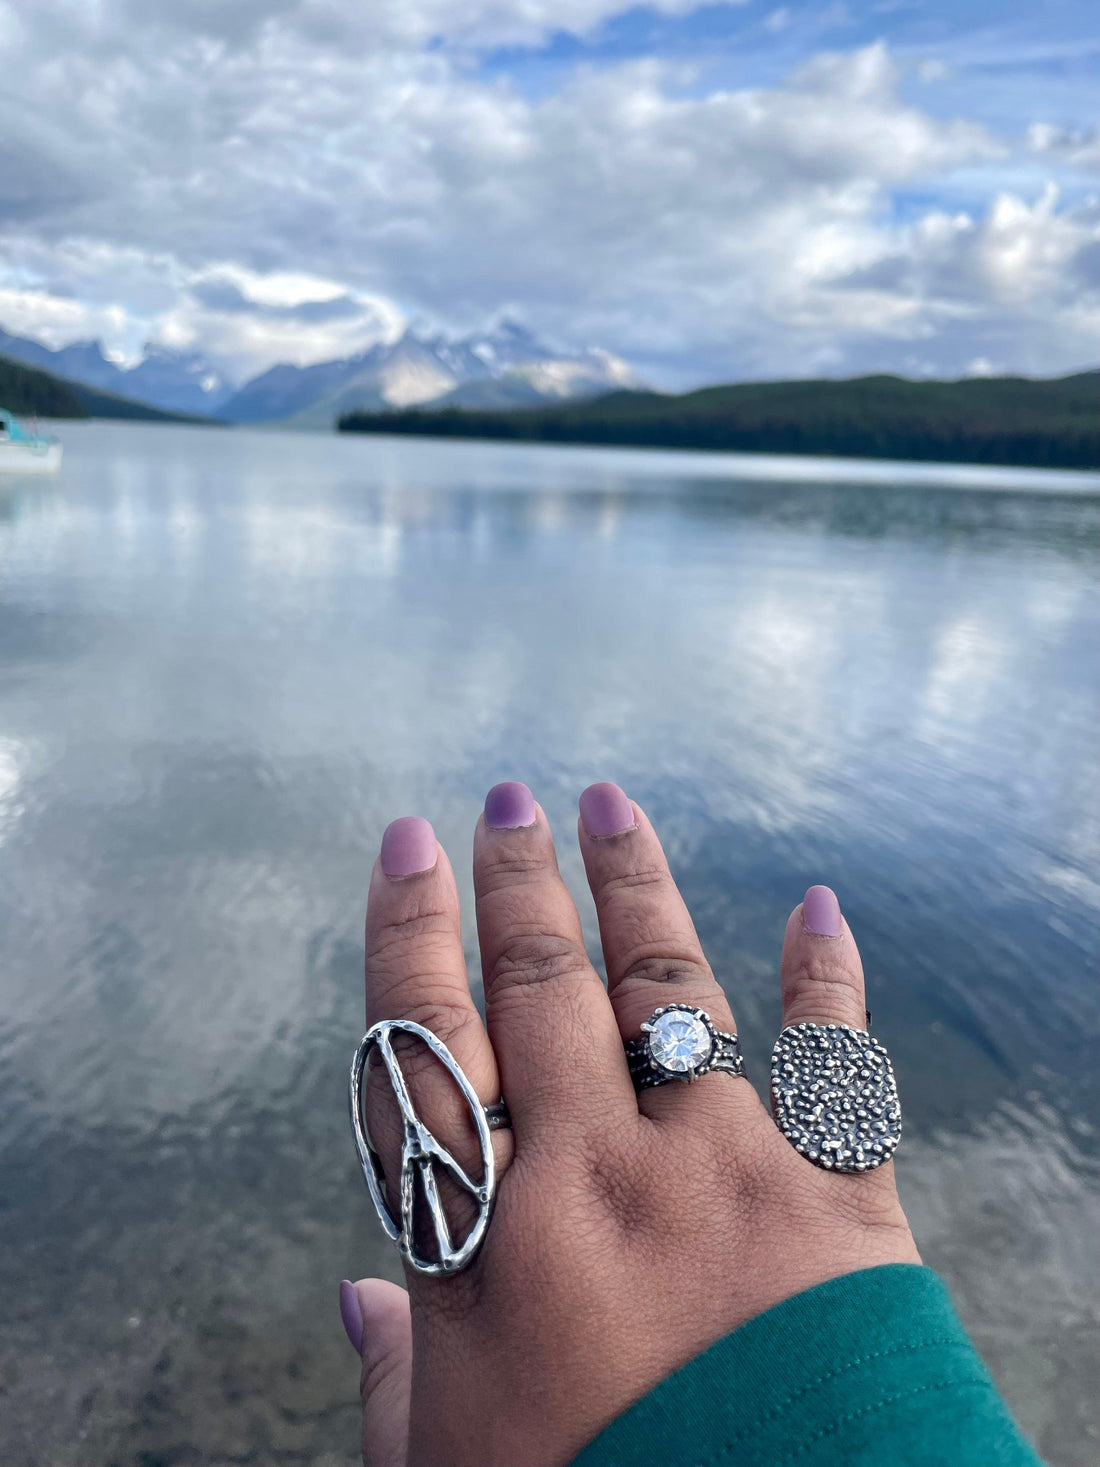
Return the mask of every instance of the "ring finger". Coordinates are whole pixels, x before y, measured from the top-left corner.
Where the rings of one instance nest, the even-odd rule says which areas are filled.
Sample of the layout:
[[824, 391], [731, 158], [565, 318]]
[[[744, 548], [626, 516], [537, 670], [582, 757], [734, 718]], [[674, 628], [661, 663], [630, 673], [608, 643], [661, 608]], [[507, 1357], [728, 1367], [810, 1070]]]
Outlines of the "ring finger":
[[[687, 1004], [703, 1008], [721, 1031], [736, 1030], [728, 1001], [708, 966], [689, 914], [669, 870], [661, 845], [645, 814], [613, 783], [591, 785], [581, 796], [578, 836], [598, 916], [610, 995], [623, 1041], [634, 1040], [657, 1006]], [[645, 1113], [656, 1116], [670, 1113], [683, 1103], [673, 1085], [643, 1091], [638, 1103]], [[729, 1076], [716, 1074], [708, 1083], [708, 1091], [724, 1103], [734, 1091], [745, 1100], [755, 1100], [751, 1087], [731, 1084]]]

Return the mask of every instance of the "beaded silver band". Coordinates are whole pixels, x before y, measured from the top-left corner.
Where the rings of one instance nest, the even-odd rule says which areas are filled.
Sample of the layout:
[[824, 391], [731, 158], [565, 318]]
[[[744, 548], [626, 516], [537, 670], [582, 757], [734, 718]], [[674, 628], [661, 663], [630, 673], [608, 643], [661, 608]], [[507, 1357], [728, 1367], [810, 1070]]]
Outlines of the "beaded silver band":
[[770, 1086], [773, 1114], [778, 1128], [797, 1151], [813, 1164], [833, 1172], [856, 1173], [875, 1169], [891, 1157], [901, 1138], [901, 1111], [893, 1069], [886, 1048], [866, 1031], [842, 1024], [818, 1024], [806, 1022], [783, 1029], [773, 1049]]
[[660, 1006], [641, 1027], [642, 1036], [624, 1045], [631, 1076], [636, 1092], [675, 1081], [690, 1081], [712, 1071], [718, 1070], [736, 1076], [744, 1077], [744, 1065], [737, 1034], [719, 1030], [703, 1009], [687, 1004]]

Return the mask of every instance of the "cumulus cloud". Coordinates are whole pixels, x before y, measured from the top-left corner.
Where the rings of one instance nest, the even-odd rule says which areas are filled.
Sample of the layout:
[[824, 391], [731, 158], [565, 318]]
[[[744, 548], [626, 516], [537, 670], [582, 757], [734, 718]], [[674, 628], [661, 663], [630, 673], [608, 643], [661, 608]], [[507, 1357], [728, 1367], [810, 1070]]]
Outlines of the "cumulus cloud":
[[[244, 373], [279, 360], [318, 361], [394, 336], [410, 312], [462, 330], [507, 307], [562, 344], [609, 346], [664, 382], [867, 368], [961, 371], [978, 358], [1025, 370], [1065, 370], [1100, 359], [1100, 310], [1095, 265], [1100, 233], [1096, 201], [1047, 186], [1069, 170], [1087, 178], [1095, 140], [1038, 124], [1021, 138], [1003, 137], [966, 118], [945, 119], [913, 105], [884, 43], [812, 57], [775, 85], [728, 88], [654, 58], [575, 69], [535, 96], [478, 63], [479, 47], [540, 43], [555, 29], [585, 34], [624, 9], [616, 0], [379, 0], [242, 0], [242, 4], [44, 1], [15, 13], [0, 0], [0, 64], [20, 89], [0, 103], [0, 213], [0, 324], [52, 340], [99, 333], [125, 355], [149, 338], [208, 349]], [[993, 191], [980, 182], [992, 168], [1015, 173], [1014, 191]], [[965, 195], [965, 207], [945, 208], [938, 194]], [[659, 7], [686, 14], [690, 0]]]

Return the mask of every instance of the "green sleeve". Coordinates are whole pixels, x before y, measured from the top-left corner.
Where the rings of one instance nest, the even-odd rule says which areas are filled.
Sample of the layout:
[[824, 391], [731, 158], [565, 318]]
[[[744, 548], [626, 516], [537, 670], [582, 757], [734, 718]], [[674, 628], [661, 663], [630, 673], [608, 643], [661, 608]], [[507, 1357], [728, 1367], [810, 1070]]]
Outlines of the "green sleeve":
[[956, 1315], [945, 1286], [933, 1271], [916, 1265], [888, 1265], [834, 1279], [783, 1302], [727, 1336], [662, 1383], [608, 1427], [575, 1460], [574, 1467], [842, 1467], [1040, 1467], [1039, 1460], [1016, 1427]]

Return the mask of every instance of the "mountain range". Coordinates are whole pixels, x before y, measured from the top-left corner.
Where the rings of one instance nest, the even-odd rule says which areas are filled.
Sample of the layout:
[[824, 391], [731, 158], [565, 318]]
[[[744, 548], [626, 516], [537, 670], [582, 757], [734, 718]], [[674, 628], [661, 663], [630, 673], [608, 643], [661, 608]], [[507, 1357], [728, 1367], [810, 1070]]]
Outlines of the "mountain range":
[[80, 341], [54, 350], [32, 339], [12, 335], [0, 328], [0, 356], [46, 371], [58, 377], [173, 413], [207, 417], [215, 415], [235, 389], [223, 373], [199, 353], [178, 351], [150, 343], [145, 348], [142, 360], [132, 367], [121, 367], [106, 356], [99, 341]]
[[98, 341], [80, 341], [58, 349], [0, 330], [0, 355], [69, 380], [169, 412], [217, 418], [236, 423], [280, 423], [303, 428], [330, 429], [338, 417], [352, 411], [400, 409], [421, 405], [486, 409], [530, 406], [594, 396], [615, 389], [641, 389], [646, 386], [621, 359], [596, 348], [564, 353], [547, 346], [516, 321], [505, 320], [492, 328], [460, 339], [408, 329], [397, 341], [377, 344], [354, 356], [307, 366], [277, 365], [238, 386], [223, 366], [195, 351], [183, 351], [148, 343], [139, 362], [126, 368], [109, 359]]

